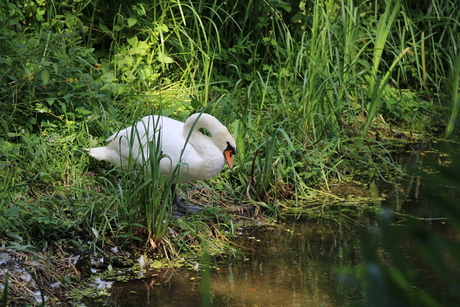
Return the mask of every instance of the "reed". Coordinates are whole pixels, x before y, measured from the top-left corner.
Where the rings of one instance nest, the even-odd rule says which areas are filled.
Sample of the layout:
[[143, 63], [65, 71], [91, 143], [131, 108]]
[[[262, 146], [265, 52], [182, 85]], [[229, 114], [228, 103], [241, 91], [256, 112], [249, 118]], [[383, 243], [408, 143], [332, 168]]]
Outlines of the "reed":
[[451, 111], [449, 119], [447, 125], [445, 134], [448, 138], [452, 133], [456, 123], [460, 108], [460, 92], [459, 88], [460, 78], [460, 52], [458, 52], [455, 58], [451, 59], [452, 60], [451, 69], [449, 75], [449, 87], [451, 90], [452, 99], [451, 106]]
[[[172, 190], [174, 183], [177, 179], [178, 170], [174, 170], [172, 176], [168, 179], [160, 173], [160, 159], [169, 159], [161, 152], [161, 136], [159, 122], [149, 122], [145, 124], [139, 132], [135, 123], [128, 139], [129, 149], [130, 155], [127, 162], [121, 161], [124, 174], [121, 181], [117, 186], [119, 193], [117, 193], [119, 212], [123, 213], [120, 217], [120, 223], [128, 227], [128, 235], [131, 237], [139, 226], [146, 229], [148, 241], [154, 249], [159, 246], [168, 227], [171, 216], [174, 197]], [[144, 143], [143, 139], [149, 135], [148, 141]], [[143, 163], [141, 165], [135, 161], [140, 159]], [[134, 153], [140, 156], [133, 156]]]
[[[401, 55], [394, 60], [392, 65], [386, 70], [385, 76], [381, 76], [380, 67], [382, 60], [383, 51], [385, 50], [385, 45], [390, 34], [397, 16], [400, 12], [401, 1], [386, 0], [385, 5], [385, 9], [384, 13], [380, 15], [373, 33], [368, 33], [373, 42], [372, 66], [368, 76], [369, 84], [367, 97], [369, 100], [369, 105], [367, 109], [367, 119], [363, 131], [363, 135], [366, 134], [374, 118], [376, 113], [382, 102], [381, 96], [385, 87], [387, 86], [389, 77], [398, 62], [399, 58], [403, 56], [405, 52], [402, 52]], [[378, 6], [376, 6], [376, 16], [378, 13]]]

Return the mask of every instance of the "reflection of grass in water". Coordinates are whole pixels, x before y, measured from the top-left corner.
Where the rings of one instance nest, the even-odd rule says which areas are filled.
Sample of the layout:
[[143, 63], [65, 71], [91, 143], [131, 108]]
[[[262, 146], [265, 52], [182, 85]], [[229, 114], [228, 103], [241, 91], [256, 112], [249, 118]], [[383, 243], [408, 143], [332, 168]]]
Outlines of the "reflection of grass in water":
[[205, 307], [212, 306], [211, 291], [211, 275], [210, 268], [210, 256], [206, 249], [203, 249], [201, 264], [201, 268], [202, 288], [201, 294], [202, 300], [202, 306]]
[[[303, 220], [287, 221], [281, 226], [266, 228], [255, 227], [251, 229], [245, 228], [234, 244], [246, 252], [246, 258], [239, 255], [235, 258], [212, 258], [199, 261], [202, 272], [180, 271], [166, 284], [154, 286], [156, 294], [151, 297], [151, 301], [162, 301], [164, 306], [175, 306], [179, 304], [186, 306], [190, 302], [198, 302], [194, 306], [200, 306], [210, 302], [212, 306], [332, 306], [342, 306], [346, 304], [334, 304], [339, 300], [347, 303], [350, 295], [357, 294], [342, 281], [336, 280], [336, 274], [330, 269], [346, 264], [352, 265], [355, 260], [340, 252], [346, 250], [356, 250], [358, 234], [362, 231], [363, 227], [348, 223], [348, 220], [316, 219], [303, 218]], [[124, 294], [118, 293], [117, 303], [123, 304], [120, 298], [126, 298], [133, 288], [123, 286]], [[136, 294], [141, 297], [145, 294], [140, 292]], [[202, 244], [203, 250], [210, 248]], [[203, 292], [196, 293], [201, 288]]]
[[[378, 226], [365, 233], [362, 239], [361, 249], [366, 265], [365, 276], [360, 276], [366, 280], [367, 306], [437, 306], [446, 304], [453, 305], [460, 305], [460, 281], [458, 277], [458, 269], [460, 265], [460, 246], [457, 241], [441, 236], [427, 226], [427, 221], [411, 217], [406, 220], [403, 227], [396, 227], [393, 223], [393, 215], [388, 211], [384, 211], [381, 215], [381, 220]], [[426, 180], [424, 197], [428, 198], [441, 216], [448, 217], [447, 222], [457, 233], [460, 229], [460, 209], [458, 205], [458, 199], [460, 184], [460, 160], [453, 155], [452, 164], [446, 167], [432, 164], [433, 174], [421, 176]], [[440, 185], [452, 187], [449, 194], [437, 195]]]
[[[353, 265], [354, 258], [344, 254], [343, 250], [356, 250], [358, 234], [362, 231], [363, 227], [337, 216], [335, 220], [327, 218], [317, 218], [311, 219], [304, 217], [299, 220], [286, 221], [284, 225], [269, 229], [256, 229], [244, 230], [236, 244], [246, 247], [247, 258], [243, 260], [225, 264], [218, 273], [213, 275], [212, 284], [215, 300], [223, 298], [250, 306], [254, 305], [265, 306], [336, 306], [335, 302], [340, 301], [342, 306], [349, 301], [349, 295], [356, 295], [354, 290], [342, 281], [336, 279], [334, 268], [348, 264]], [[229, 304], [225, 306], [234, 306]]]

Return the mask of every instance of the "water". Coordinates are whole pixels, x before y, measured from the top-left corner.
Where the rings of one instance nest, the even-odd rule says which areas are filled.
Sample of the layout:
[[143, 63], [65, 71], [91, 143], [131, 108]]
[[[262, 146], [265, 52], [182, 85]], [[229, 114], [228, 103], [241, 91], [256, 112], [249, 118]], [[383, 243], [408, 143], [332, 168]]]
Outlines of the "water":
[[[213, 259], [211, 273], [211, 296], [212, 306], [347, 306], [362, 298], [360, 292], [352, 287], [350, 282], [342, 277], [346, 275], [342, 268], [354, 266], [359, 263], [358, 235], [363, 229], [362, 225], [351, 224], [340, 219], [321, 218], [312, 220], [304, 219], [288, 221], [282, 226], [265, 229], [243, 229], [234, 242], [242, 247], [245, 257], [240, 255], [226, 259]], [[190, 307], [203, 305], [201, 294], [202, 284], [201, 272], [183, 268], [177, 270], [163, 271], [156, 276], [125, 282], [117, 282], [112, 285], [110, 302], [116, 306], [179, 306]], [[366, 216], [362, 220], [369, 220]]]

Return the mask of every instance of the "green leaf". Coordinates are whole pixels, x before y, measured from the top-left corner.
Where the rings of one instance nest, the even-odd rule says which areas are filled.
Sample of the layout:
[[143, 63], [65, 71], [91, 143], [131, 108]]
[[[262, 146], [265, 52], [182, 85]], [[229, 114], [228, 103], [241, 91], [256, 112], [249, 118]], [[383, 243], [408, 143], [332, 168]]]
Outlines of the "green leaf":
[[137, 19], [133, 18], [129, 18], [127, 19], [128, 27], [132, 27], [133, 26], [137, 23]]
[[11, 207], [6, 210], [6, 216], [9, 217], [16, 218], [14, 217], [19, 217], [20, 212], [20, 208], [18, 207]]
[[137, 41], [137, 44], [128, 52], [131, 54], [145, 54], [150, 48], [150, 47], [147, 42], [143, 41]]
[[158, 59], [161, 63], [168, 64], [172, 63], [175, 61], [172, 58], [168, 56], [161, 52], [160, 51], [158, 55]]
[[159, 29], [163, 32], [168, 32], [169, 30], [167, 26], [168, 25], [163, 24], [159, 26]]
[[110, 31], [107, 26], [106, 26], [101, 23], [100, 22], [99, 26], [102, 31], [106, 32], [110, 32]]
[[66, 26], [69, 28], [73, 28], [76, 24], [78, 19], [73, 15], [67, 15], [65, 21]]
[[43, 83], [43, 85], [47, 85], [49, 81], [49, 78], [50, 76], [48, 72], [43, 72], [42, 71], [41, 76]]
[[137, 46], [138, 42], [138, 40], [137, 36], [133, 36], [133, 37], [127, 39], [128, 43], [133, 47]]
[[52, 105], [53, 104], [55, 99], [51, 97], [45, 99], [49, 105]]

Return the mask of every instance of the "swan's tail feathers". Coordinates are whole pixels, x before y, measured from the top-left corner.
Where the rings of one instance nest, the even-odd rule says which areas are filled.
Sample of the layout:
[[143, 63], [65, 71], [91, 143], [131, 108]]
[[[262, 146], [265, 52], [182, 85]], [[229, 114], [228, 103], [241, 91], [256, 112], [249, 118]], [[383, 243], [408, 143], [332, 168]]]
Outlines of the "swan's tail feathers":
[[114, 165], [119, 165], [120, 163], [120, 154], [116, 151], [107, 147], [99, 147], [95, 148], [85, 149], [88, 151], [89, 155], [97, 159], [103, 161], [101, 160], [106, 161]]

